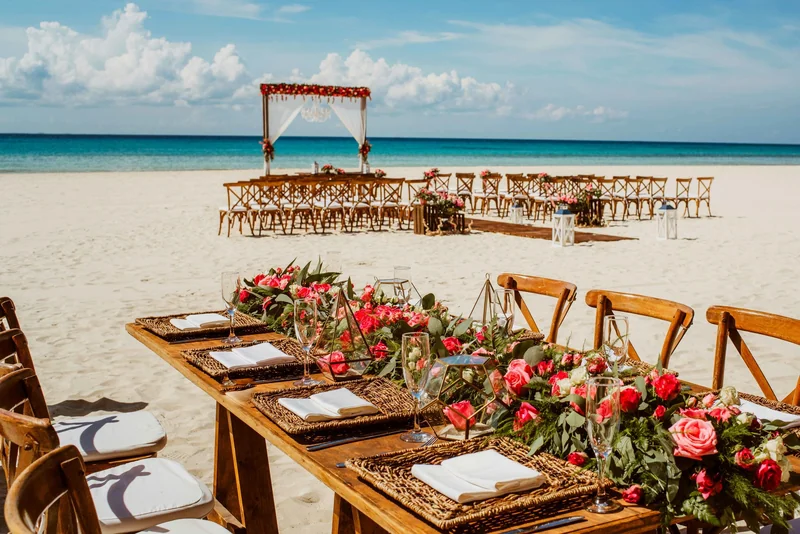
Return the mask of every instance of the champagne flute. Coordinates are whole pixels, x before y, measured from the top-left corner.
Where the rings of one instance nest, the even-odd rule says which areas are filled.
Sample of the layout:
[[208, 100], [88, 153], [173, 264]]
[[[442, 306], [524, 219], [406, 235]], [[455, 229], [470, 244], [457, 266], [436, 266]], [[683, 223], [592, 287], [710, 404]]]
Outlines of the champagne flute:
[[395, 295], [400, 299], [403, 304], [408, 303], [411, 297], [411, 293], [410, 289], [411, 285], [411, 266], [404, 266], [398, 265], [393, 267], [393, 275], [395, 286]]
[[425, 332], [412, 332], [402, 334], [402, 358], [403, 372], [407, 388], [414, 399], [414, 427], [412, 431], [405, 433], [400, 436], [403, 441], [411, 443], [425, 443], [432, 437], [429, 433], [421, 431], [418, 421], [418, 414], [422, 400], [422, 389], [428, 376], [432, 363], [430, 352], [430, 341], [429, 334]]
[[310, 351], [318, 336], [318, 318], [316, 300], [312, 299], [296, 299], [293, 304], [294, 327], [297, 340], [301, 344], [305, 354], [303, 361], [303, 377], [293, 383], [296, 386], [312, 386], [322, 383], [312, 378], [309, 373], [309, 367]]
[[628, 317], [624, 315], [609, 315], [604, 317], [603, 334], [603, 348], [606, 359], [613, 364], [613, 372], [615, 377], [618, 376], [618, 367], [623, 364], [627, 360], [629, 339], [629, 326]]
[[242, 288], [241, 274], [236, 271], [227, 271], [222, 273], [221, 278], [221, 286], [222, 298], [226, 304], [226, 308], [230, 321], [230, 325], [229, 336], [222, 341], [226, 344], [235, 344], [243, 341], [236, 336], [234, 330], [235, 314]]
[[603, 483], [605, 474], [607, 460], [612, 451], [613, 441], [619, 426], [620, 418], [619, 398], [621, 381], [615, 377], [593, 377], [588, 380], [587, 384], [586, 407], [586, 422], [589, 441], [595, 454], [598, 467], [598, 488], [593, 504], [588, 507], [588, 511], [601, 514], [612, 513], [620, 510], [621, 506], [608, 497]]

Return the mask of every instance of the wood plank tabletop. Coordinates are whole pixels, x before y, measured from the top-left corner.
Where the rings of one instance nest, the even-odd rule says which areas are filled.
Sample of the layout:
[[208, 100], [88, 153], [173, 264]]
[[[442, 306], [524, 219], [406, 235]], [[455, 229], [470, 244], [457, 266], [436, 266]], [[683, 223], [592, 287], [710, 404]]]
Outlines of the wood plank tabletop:
[[[350, 458], [361, 457], [408, 448], [409, 444], [402, 441], [395, 435], [356, 442], [309, 453], [305, 445], [290, 436], [257, 409], [249, 400], [254, 393], [291, 387], [291, 381], [261, 384], [242, 391], [224, 392], [218, 382], [185, 360], [180, 353], [190, 349], [200, 349], [218, 345], [221, 340], [205, 340], [192, 343], [170, 344], [135, 323], [125, 325], [128, 333], [168, 363], [222, 406], [300, 465], [333, 491], [388, 532], [400, 534], [415, 533], [437, 533], [438, 529], [358, 478], [354, 472], [345, 468], [337, 468], [336, 464]], [[547, 519], [579, 515], [584, 516], [588, 521], [548, 531], [555, 534], [567, 532], [585, 533], [646, 532], [655, 530], [660, 525], [660, 514], [656, 511], [623, 503], [625, 508], [621, 512], [605, 515], [592, 514], [581, 510], [573, 510]], [[275, 333], [242, 336], [245, 341], [279, 339], [283, 337]]]

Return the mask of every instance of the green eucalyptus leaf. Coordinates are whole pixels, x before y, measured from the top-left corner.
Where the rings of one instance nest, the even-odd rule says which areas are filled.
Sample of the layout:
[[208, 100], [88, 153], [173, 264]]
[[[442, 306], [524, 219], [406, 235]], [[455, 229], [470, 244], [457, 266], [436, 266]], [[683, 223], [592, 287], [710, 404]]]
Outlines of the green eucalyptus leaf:
[[536, 365], [543, 360], [544, 356], [544, 351], [540, 345], [535, 345], [526, 350], [523, 357], [528, 364], [532, 367]]
[[280, 302], [288, 304], [293, 304], [293, 301], [289, 295], [285, 293], [282, 293], [275, 298], [276, 302]]
[[472, 319], [466, 318], [461, 322], [457, 324], [453, 332], [453, 337], [460, 337], [465, 334], [472, 324]]
[[440, 337], [443, 333], [443, 327], [441, 322], [438, 318], [432, 317], [428, 319], [428, 325], [427, 327], [430, 334], [435, 337]]
[[432, 309], [435, 305], [436, 301], [435, 294], [429, 293], [422, 297], [421, 305], [424, 310], [428, 310]]
[[569, 414], [566, 419], [567, 424], [574, 428], [579, 428], [584, 426], [586, 420], [585, 417], [576, 412], [577, 411], [572, 410]]
[[391, 374], [395, 370], [397, 363], [397, 357], [392, 357], [390, 361], [383, 368], [378, 375], [380, 377], [384, 377]]
[[544, 444], [544, 437], [540, 435], [535, 438], [531, 444], [529, 452], [530, 456], [531, 455], [535, 454]]

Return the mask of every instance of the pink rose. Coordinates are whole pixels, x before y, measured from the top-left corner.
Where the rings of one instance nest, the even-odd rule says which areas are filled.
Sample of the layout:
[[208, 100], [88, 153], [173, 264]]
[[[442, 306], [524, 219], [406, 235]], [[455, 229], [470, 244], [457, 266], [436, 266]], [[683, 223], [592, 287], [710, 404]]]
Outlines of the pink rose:
[[486, 349], [486, 348], [482, 347], [472, 352], [473, 357], [474, 356], [491, 356], [494, 354]]
[[513, 424], [513, 431], [519, 431], [529, 422], [538, 420], [539, 410], [527, 402], [523, 402], [515, 415], [515, 418]]
[[[322, 357], [317, 360], [318, 366], [325, 372], [329, 371], [334, 375], [344, 375], [349, 371], [349, 366], [346, 362], [346, 359], [343, 353], [339, 351], [335, 351], [327, 355]], [[344, 362], [342, 363], [336, 363], [338, 362]]]
[[297, 297], [299, 298], [306, 299], [312, 296], [313, 295], [313, 291], [311, 288], [307, 287], [299, 287], [297, 290]]
[[632, 504], [636, 504], [640, 503], [643, 497], [643, 492], [642, 488], [638, 484], [634, 484], [622, 492], [622, 496], [625, 501]]
[[717, 396], [712, 393], [708, 393], [708, 394], [704, 396], [702, 400], [702, 404], [707, 408], [711, 408], [714, 404], [716, 402]]
[[680, 393], [681, 387], [679, 380], [673, 374], [663, 374], [652, 379], [652, 384], [655, 390], [657, 396], [666, 401], [671, 401]]
[[517, 395], [521, 394], [523, 387], [529, 383], [533, 374], [532, 370], [528, 364], [522, 359], [515, 360], [512, 360], [504, 377], [508, 389]]
[[263, 282], [267, 279], [267, 275], [263, 274], [259, 274], [255, 276], [253, 280], [253, 284], [256, 286], [261, 286]]
[[734, 454], [734, 460], [737, 466], [741, 468], [748, 470], [754, 468], [755, 460], [754, 456], [749, 448], [744, 448]]
[[708, 412], [710, 416], [714, 418], [718, 423], [725, 423], [729, 421], [733, 415], [732, 411], [725, 407], [718, 407], [712, 409]]
[[607, 364], [604, 358], [600, 357], [594, 357], [587, 361], [587, 370], [590, 374], [594, 375], [598, 375], [603, 373], [607, 368]]
[[369, 302], [372, 300], [374, 292], [374, 287], [370, 285], [366, 285], [364, 289], [364, 291], [360, 299], [364, 302]]
[[503, 378], [502, 373], [498, 369], [494, 369], [489, 376], [490, 383], [494, 392], [497, 393], [503, 390]]
[[536, 367], [536, 371], [538, 375], [543, 377], [550, 374], [554, 371], [554, 362], [551, 360], [544, 360], [539, 362]]
[[573, 362], [573, 358], [572, 354], [568, 353], [564, 353], [562, 356], [561, 361], [561, 365], [564, 366], [571, 366]]
[[588, 458], [587, 454], [583, 452], [572, 452], [568, 454], [567, 459], [568, 462], [579, 467], [584, 465]]
[[723, 487], [720, 475], [711, 475], [704, 469], [693, 476], [693, 477], [697, 485], [698, 490], [702, 496], [706, 501], [708, 498], [721, 492]]
[[331, 285], [326, 283], [321, 284], [319, 283], [315, 283], [310, 287], [316, 292], [324, 293], [328, 292], [331, 288]]
[[605, 420], [611, 417], [613, 413], [613, 407], [610, 399], [605, 399], [597, 406], [596, 411], [596, 418], [598, 424], [602, 424]]
[[[376, 360], [381, 360], [388, 356], [389, 353], [388, 348], [384, 341], [381, 341], [375, 345], [371, 346], [371, 352], [373, 356]], [[420, 361], [425, 362], [421, 359]]]
[[711, 422], [699, 419], [683, 417], [668, 429], [676, 446], [673, 454], [677, 456], [700, 460], [702, 456], [716, 454], [717, 437], [713, 426]]
[[475, 424], [476, 420], [474, 416], [475, 411], [469, 400], [465, 400], [451, 404], [444, 408], [443, 412], [456, 430], [463, 431], [467, 428], [467, 421], [471, 427]]
[[454, 354], [461, 351], [462, 345], [458, 339], [454, 337], [449, 337], [442, 340], [442, 342], [447, 350], [450, 354]]
[[272, 302], [272, 297], [265, 297], [262, 303], [262, 309], [266, 311], [268, 309]]
[[704, 409], [687, 408], [685, 409], [680, 409], [679, 411], [680, 415], [686, 417], [694, 419], [707, 420], [707, 416], [708, 412]]

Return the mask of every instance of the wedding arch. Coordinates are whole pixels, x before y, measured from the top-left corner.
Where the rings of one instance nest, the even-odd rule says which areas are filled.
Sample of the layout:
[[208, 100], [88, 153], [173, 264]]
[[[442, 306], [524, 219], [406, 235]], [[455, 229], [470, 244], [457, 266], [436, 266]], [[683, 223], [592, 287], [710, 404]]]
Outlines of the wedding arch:
[[261, 143], [265, 161], [264, 171], [267, 176], [270, 172], [270, 166], [275, 154], [274, 144], [299, 114], [308, 122], [323, 122], [329, 118], [332, 109], [357, 142], [360, 168], [366, 163], [371, 146], [366, 137], [367, 115], [367, 101], [370, 97], [370, 89], [366, 87], [350, 87], [301, 84], [278, 83], [276, 84], [261, 84], [262, 101], [263, 137]]

